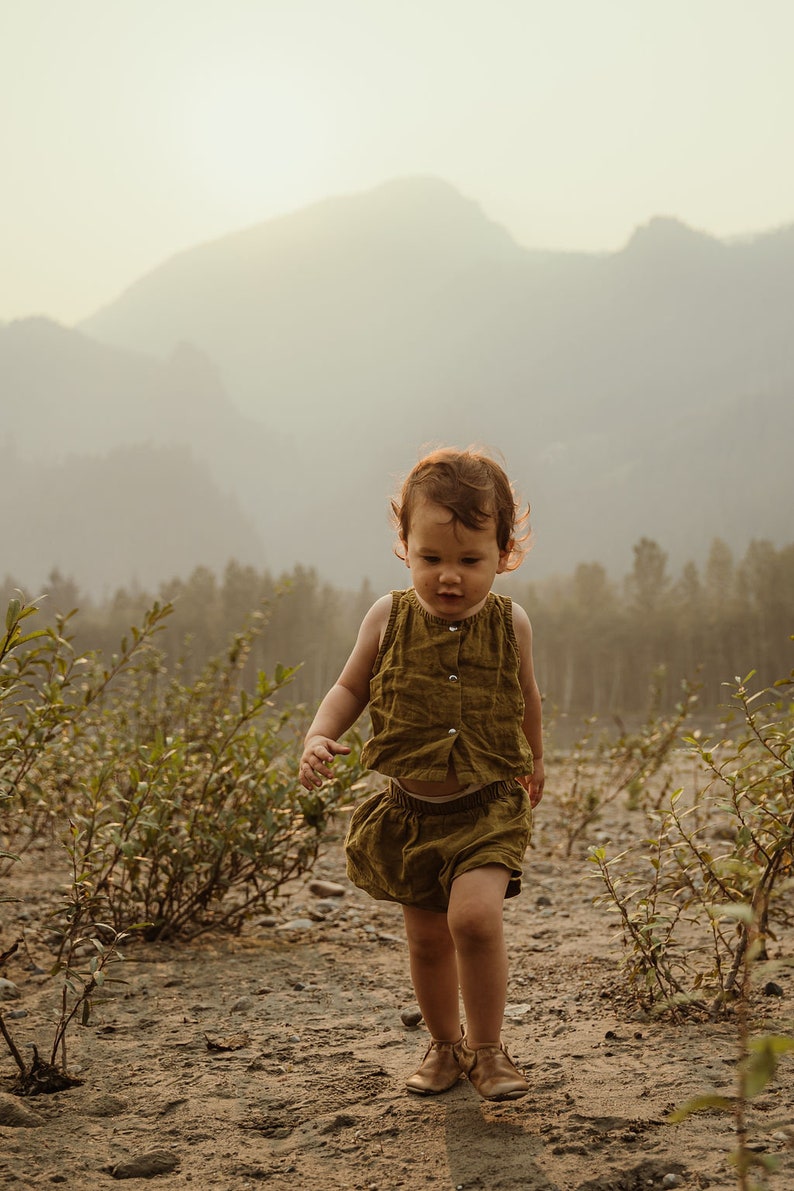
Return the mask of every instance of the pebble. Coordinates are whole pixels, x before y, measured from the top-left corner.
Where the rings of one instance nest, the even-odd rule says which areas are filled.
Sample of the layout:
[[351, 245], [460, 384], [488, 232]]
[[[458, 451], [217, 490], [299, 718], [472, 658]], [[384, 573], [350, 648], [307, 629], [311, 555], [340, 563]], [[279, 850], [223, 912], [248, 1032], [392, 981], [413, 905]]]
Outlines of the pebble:
[[680, 1180], [678, 1176], [674, 1173], [668, 1173], [663, 1177], [662, 1184], [662, 1188], [674, 1188], [679, 1186]]
[[505, 1016], [513, 1020], [521, 1018], [530, 1014], [533, 1010], [532, 1004], [528, 1003], [512, 1003], [505, 1006]]
[[5, 1015], [8, 1020], [17, 1020], [26, 1018], [28, 1015], [28, 1010], [24, 1009], [16, 1009], [9, 1012]]
[[12, 1128], [35, 1128], [44, 1125], [44, 1118], [30, 1108], [17, 1097], [7, 1094], [0, 1093], [0, 1126]]
[[400, 1019], [403, 1025], [409, 1028], [417, 1028], [422, 1021], [422, 1013], [417, 1009], [403, 1009], [400, 1014]]
[[332, 913], [338, 909], [338, 901], [328, 898], [326, 898], [317, 902], [314, 908], [316, 912], [324, 916]]
[[0, 978], [0, 1000], [8, 1000], [20, 998], [21, 993], [17, 985], [13, 982], [5, 978]]
[[293, 930], [301, 931], [314, 928], [316, 924], [313, 920], [305, 918], [299, 918], [280, 925], [277, 929], [282, 932]]
[[309, 892], [318, 897], [323, 898], [340, 898], [345, 896], [346, 890], [344, 886], [328, 881], [318, 879], [314, 879], [308, 885]]
[[765, 996], [783, 997], [784, 991], [780, 985], [773, 981], [770, 981], [765, 984], [763, 991]]
[[251, 1010], [256, 1006], [256, 1002], [254, 998], [250, 996], [242, 996], [230, 1005], [230, 1012], [245, 1012]]

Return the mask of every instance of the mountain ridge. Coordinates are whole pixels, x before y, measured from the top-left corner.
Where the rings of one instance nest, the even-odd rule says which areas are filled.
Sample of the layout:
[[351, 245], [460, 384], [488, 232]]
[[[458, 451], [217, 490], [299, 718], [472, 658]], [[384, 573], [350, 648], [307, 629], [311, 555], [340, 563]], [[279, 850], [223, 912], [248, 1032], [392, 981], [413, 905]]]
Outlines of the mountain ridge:
[[[794, 224], [739, 242], [724, 242], [666, 215], [643, 224], [612, 254], [543, 253], [523, 247], [447, 183], [407, 178], [354, 196], [339, 196], [173, 256], [71, 332], [151, 371], [148, 396], [126, 390], [125, 401], [148, 406], [153, 442], [163, 442], [165, 426], [207, 461], [219, 492], [231, 492], [263, 541], [263, 562], [278, 570], [303, 562], [339, 584], [403, 582], [389, 551], [388, 496], [427, 442], [478, 443], [503, 451], [518, 488], [533, 504], [537, 543], [530, 564], [538, 575], [571, 570], [578, 562], [599, 559], [614, 574], [628, 569], [633, 541], [646, 532], [659, 538], [675, 565], [705, 552], [711, 539], [741, 525], [737, 552], [753, 527], [781, 544], [791, 537], [787, 504], [780, 498], [769, 507], [767, 477], [776, 473], [791, 496], [783, 434], [769, 435], [769, 421], [788, 433], [794, 376], [788, 313], [794, 303]], [[175, 397], [164, 396], [162, 370], [169, 359], [183, 384], [178, 416], [168, 420]], [[735, 467], [735, 436], [740, 436], [747, 468], [739, 482], [722, 481], [723, 461]], [[67, 369], [49, 385], [52, 397], [70, 384]]]

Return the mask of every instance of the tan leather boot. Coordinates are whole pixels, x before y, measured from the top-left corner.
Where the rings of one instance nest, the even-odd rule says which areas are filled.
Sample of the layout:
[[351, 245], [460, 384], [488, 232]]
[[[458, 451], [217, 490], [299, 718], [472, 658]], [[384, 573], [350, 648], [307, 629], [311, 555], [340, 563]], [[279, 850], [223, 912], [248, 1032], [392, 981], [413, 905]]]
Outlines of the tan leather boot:
[[517, 1099], [529, 1093], [529, 1083], [512, 1062], [503, 1043], [471, 1050], [464, 1039], [454, 1047], [455, 1055], [460, 1066], [479, 1095], [485, 1099], [496, 1101]]
[[408, 1091], [420, 1095], [436, 1095], [449, 1090], [462, 1078], [463, 1072], [455, 1054], [456, 1043], [432, 1040], [418, 1070], [408, 1078], [405, 1085]]

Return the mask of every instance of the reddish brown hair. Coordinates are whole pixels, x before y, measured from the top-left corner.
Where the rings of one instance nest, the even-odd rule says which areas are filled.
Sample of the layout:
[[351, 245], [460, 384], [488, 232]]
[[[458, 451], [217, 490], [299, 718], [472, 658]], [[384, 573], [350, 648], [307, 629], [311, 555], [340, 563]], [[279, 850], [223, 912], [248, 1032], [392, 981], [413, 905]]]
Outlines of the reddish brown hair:
[[529, 505], [523, 507], [518, 504], [513, 488], [503, 468], [480, 450], [472, 447], [462, 451], [454, 448], [440, 448], [429, 453], [418, 462], [404, 481], [398, 498], [391, 501], [392, 512], [402, 546], [407, 542], [413, 508], [418, 500], [424, 499], [443, 506], [449, 510], [454, 520], [471, 529], [481, 529], [492, 516], [496, 522], [496, 533], [499, 550], [508, 556], [506, 570], [515, 570], [523, 559], [530, 534], [528, 526]]

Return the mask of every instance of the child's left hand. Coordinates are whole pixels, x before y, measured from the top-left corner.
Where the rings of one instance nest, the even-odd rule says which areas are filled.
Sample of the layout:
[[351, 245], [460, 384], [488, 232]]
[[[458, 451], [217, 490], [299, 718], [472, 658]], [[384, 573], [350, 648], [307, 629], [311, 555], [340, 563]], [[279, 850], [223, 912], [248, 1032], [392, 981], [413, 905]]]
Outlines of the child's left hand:
[[324, 780], [333, 778], [333, 772], [330, 767], [336, 755], [348, 755], [351, 748], [323, 735], [316, 734], [307, 737], [299, 766], [299, 779], [306, 790], [313, 791], [322, 787]]
[[537, 806], [542, 799], [545, 782], [544, 764], [542, 759], [535, 759], [533, 773], [522, 777], [518, 778], [519, 783], [526, 789], [529, 795], [530, 803], [533, 808]]

